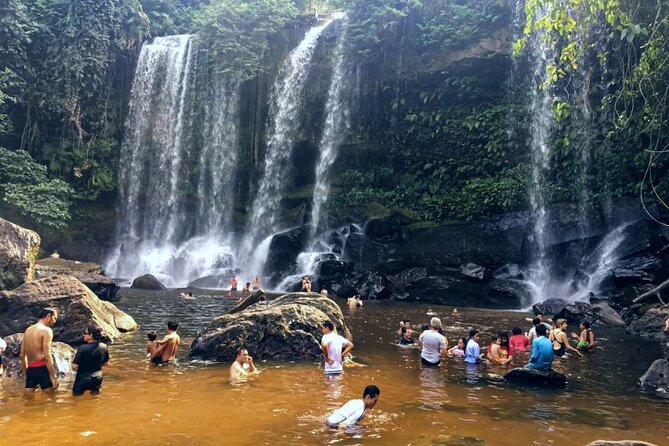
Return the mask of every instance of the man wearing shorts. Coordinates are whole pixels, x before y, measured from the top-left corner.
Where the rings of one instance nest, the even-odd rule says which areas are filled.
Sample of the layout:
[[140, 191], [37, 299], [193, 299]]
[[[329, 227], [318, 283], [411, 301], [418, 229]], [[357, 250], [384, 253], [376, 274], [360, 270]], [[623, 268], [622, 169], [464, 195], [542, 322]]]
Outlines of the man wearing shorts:
[[54, 364], [51, 349], [53, 334], [51, 327], [55, 324], [58, 318], [57, 310], [51, 308], [45, 308], [39, 312], [37, 323], [31, 326], [25, 331], [20, 351], [20, 361], [22, 369], [26, 377], [25, 395], [32, 398], [37, 387], [51, 395], [53, 395], [59, 386], [58, 376]]

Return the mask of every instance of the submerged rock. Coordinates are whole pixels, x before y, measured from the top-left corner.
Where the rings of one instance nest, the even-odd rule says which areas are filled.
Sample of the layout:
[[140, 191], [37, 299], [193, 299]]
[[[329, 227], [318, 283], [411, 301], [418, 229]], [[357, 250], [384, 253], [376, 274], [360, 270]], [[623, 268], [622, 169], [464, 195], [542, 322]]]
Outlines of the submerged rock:
[[[7, 344], [7, 348], [2, 354], [3, 363], [5, 370], [5, 376], [17, 377], [21, 375], [20, 354], [20, 350], [23, 339], [23, 333], [16, 333], [3, 338]], [[71, 363], [76, 353], [75, 349], [69, 345], [62, 342], [52, 342], [52, 355], [54, 364], [59, 375], [63, 375], [72, 372]]]
[[314, 360], [322, 357], [320, 345], [322, 323], [327, 320], [331, 320], [341, 335], [351, 339], [351, 334], [345, 323], [341, 310], [337, 304], [329, 298], [313, 293], [289, 293], [267, 302], [259, 302], [236, 313], [223, 315], [215, 319], [206, 329], [199, 333], [190, 347], [189, 357], [226, 362], [233, 361], [240, 347], [247, 348], [253, 357], [259, 359], [292, 360]]
[[529, 386], [552, 387], [565, 387], [567, 383], [566, 376], [553, 370], [543, 371], [522, 367], [512, 369], [504, 375], [504, 379], [509, 382], [518, 385]]
[[145, 275], [135, 278], [130, 288], [140, 289], [151, 290], [165, 290], [166, 288], [156, 277], [150, 274], [145, 274]]
[[653, 391], [659, 396], [669, 399], [669, 360], [665, 359], [655, 360], [644, 374], [639, 380], [639, 384], [643, 389]]
[[464, 436], [443, 434], [432, 438], [424, 436], [415, 441], [409, 443], [416, 446], [485, 446], [486, 442], [480, 438]]
[[0, 218], [0, 290], [7, 289], [12, 289], [26, 282], [33, 280], [35, 271], [34, 266], [40, 246], [40, 236], [35, 232], [27, 229]]
[[60, 274], [65, 274], [75, 277], [95, 293], [99, 298], [109, 301], [115, 301], [119, 286], [111, 279], [103, 274], [102, 268], [99, 264], [91, 262], [83, 262], [51, 257], [38, 260], [35, 267], [35, 275], [36, 279], [40, 279]]
[[58, 275], [24, 284], [12, 291], [0, 292], [0, 336], [24, 331], [30, 325], [36, 321], [39, 311], [47, 306], [57, 309], [59, 314], [57, 323], [53, 326], [54, 340], [74, 345], [83, 343], [82, 330], [91, 323], [100, 326], [112, 341], [119, 337], [121, 333], [137, 329], [137, 325], [133, 318], [119, 309], [111, 303], [101, 300], [89, 289], [73, 276]]

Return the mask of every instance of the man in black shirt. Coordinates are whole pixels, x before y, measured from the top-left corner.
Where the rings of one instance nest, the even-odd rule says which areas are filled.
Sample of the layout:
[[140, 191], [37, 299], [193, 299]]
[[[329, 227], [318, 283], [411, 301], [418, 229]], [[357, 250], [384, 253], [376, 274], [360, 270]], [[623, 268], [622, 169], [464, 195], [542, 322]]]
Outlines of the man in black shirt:
[[98, 326], [91, 325], [86, 328], [83, 333], [85, 344], [79, 347], [74, 359], [72, 367], [77, 371], [77, 373], [73, 387], [73, 396], [81, 396], [86, 390], [90, 390], [92, 394], [99, 394], [102, 382], [102, 367], [107, 365], [109, 361], [109, 354], [106, 344], [100, 342], [102, 335], [102, 331]]

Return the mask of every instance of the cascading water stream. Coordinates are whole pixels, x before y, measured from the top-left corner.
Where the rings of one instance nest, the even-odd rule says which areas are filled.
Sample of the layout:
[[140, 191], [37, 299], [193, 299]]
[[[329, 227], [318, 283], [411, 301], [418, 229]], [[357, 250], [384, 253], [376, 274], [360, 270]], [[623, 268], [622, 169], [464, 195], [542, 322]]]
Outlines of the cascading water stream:
[[[277, 232], [276, 224], [285, 178], [283, 174], [290, 158], [297, 133], [302, 112], [303, 92], [312, 58], [320, 35], [332, 21], [327, 21], [308, 31], [300, 44], [292, 50], [282, 67], [273, 89], [273, 98], [267, 148], [263, 169], [263, 173], [258, 190], [250, 211], [250, 219], [247, 232], [239, 250], [238, 261], [244, 270], [253, 275], [262, 273], [264, 266], [264, 259], [260, 260], [261, 256], [253, 252], [258, 249], [258, 244], [269, 235]], [[252, 266], [250, 259], [255, 259]]]
[[[233, 259], [227, 235], [233, 199], [232, 195], [238, 143], [237, 135], [239, 80], [217, 77], [197, 67], [198, 53], [191, 35], [159, 37], [142, 47], [132, 88], [130, 107], [121, 157], [125, 164], [119, 179], [119, 218], [116, 249], [112, 252], [105, 265], [107, 271], [116, 277], [132, 278], [147, 273], [155, 274], [169, 286], [185, 286], [191, 278], [220, 271], [232, 266]], [[188, 190], [198, 190], [198, 201], [194, 215]], [[199, 90], [207, 91], [202, 101], [195, 101]], [[190, 174], [190, 166], [194, 166], [197, 178]]]
[[[313, 244], [314, 237], [320, 227], [322, 210], [327, 201], [330, 189], [330, 178], [329, 173], [337, 155], [337, 148], [345, 138], [350, 126], [350, 104], [348, 99], [349, 95], [345, 94], [349, 74], [345, 60], [345, 51], [346, 33], [344, 30], [339, 36], [335, 51], [334, 67], [326, 104], [326, 115], [324, 129], [319, 143], [320, 155], [316, 170], [316, 180], [314, 190], [311, 217], [311, 229], [309, 246]], [[346, 20], [341, 27], [346, 28]]]
[[554, 122], [552, 106], [553, 100], [550, 87], [548, 83], [549, 77], [547, 70], [549, 64], [554, 63], [556, 56], [556, 52], [552, 45], [541, 38], [540, 34], [535, 32], [529, 38], [530, 59], [532, 64], [530, 99], [531, 123], [530, 127], [532, 159], [532, 174], [530, 192], [530, 203], [534, 218], [532, 237], [535, 250], [535, 259], [529, 271], [529, 282], [533, 284], [532, 289], [539, 292], [533, 294], [533, 300], [537, 301], [550, 297], [545, 295], [550, 277], [550, 266], [547, 254], [547, 216], [545, 192], [546, 174], [550, 166], [550, 140]]

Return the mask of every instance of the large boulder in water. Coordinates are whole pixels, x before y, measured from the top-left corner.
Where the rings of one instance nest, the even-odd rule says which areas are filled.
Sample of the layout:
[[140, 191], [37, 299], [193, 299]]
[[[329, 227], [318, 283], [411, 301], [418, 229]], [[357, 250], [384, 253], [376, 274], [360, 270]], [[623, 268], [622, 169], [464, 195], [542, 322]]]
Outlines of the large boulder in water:
[[151, 274], [145, 274], [145, 275], [135, 278], [132, 283], [131, 288], [137, 289], [152, 290], [165, 290], [166, 288], [156, 277]]
[[35, 232], [21, 227], [1, 218], [0, 219], [0, 290], [7, 289], [12, 289], [24, 283], [34, 279], [34, 264], [37, 258], [40, 244], [40, 236]]
[[566, 376], [553, 370], [543, 371], [524, 367], [512, 369], [504, 375], [504, 379], [509, 382], [517, 385], [528, 386], [553, 387], [565, 387], [567, 383]]
[[11, 291], [0, 292], [0, 336], [24, 331], [30, 325], [35, 322], [41, 309], [48, 307], [55, 308], [59, 314], [57, 323], [53, 326], [54, 340], [74, 345], [83, 343], [82, 331], [88, 324], [95, 324], [101, 327], [112, 341], [122, 333], [137, 329], [137, 325], [133, 318], [119, 309], [111, 303], [101, 300], [89, 289], [73, 276], [57, 275], [25, 284]]
[[[2, 354], [2, 358], [6, 376], [18, 377], [21, 373], [20, 356], [20, 350], [23, 339], [23, 333], [16, 333], [4, 338], [7, 344], [7, 348]], [[72, 371], [71, 364], [72, 360], [76, 354], [76, 350], [69, 345], [62, 342], [52, 342], [52, 357], [57, 371], [61, 376]]]
[[102, 268], [99, 264], [91, 262], [82, 262], [58, 258], [44, 258], [37, 261], [35, 267], [35, 278], [40, 279], [60, 274], [65, 274], [75, 277], [85, 285], [101, 299], [109, 301], [115, 301], [119, 287], [113, 280], [103, 274]]
[[640, 385], [643, 389], [655, 392], [658, 395], [664, 398], [669, 398], [669, 360], [665, 359], [655, 360], [644, 374], [639, 380]]
[[626, 329], [628, 333], [654, 339], [660, 340], [664, 337], [663, 330], [666, 319], [669, 318], [669, 307], [651, 309], [642, 316], [631, 323]]
[[247, 348], [253, 357], [259, 359], [290, 360], [313, 360], [321, 358], [320, 342], [322, 335], [321, 329], [324, 321], [331, 320], [340, 334], [351, 339], [350, 331], [346, 325], [341, 310], [337, 304], [329, 298], [313, 293], [289, 293], [267, 302], [259, 302], [235, 314], [225, 314], [217, 318], [204, 330], [196, 338], [190, 346], [189, 357], [226, 362], [233, 361], [240, 347]]

